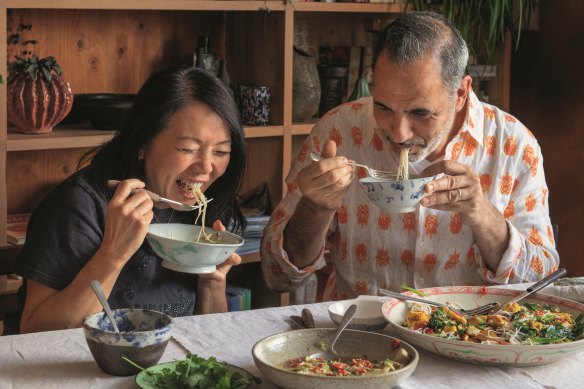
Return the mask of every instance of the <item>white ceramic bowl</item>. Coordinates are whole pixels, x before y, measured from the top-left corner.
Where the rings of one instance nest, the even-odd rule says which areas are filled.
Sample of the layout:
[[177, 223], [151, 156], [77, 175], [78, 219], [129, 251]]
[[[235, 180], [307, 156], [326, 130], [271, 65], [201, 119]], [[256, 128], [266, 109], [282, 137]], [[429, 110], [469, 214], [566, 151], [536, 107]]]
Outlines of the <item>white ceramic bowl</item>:
[[363, 178], [358, 181], [369, 198], [374, 204], [385, 212], [394, 213], [405, 213], [415, 211], [421, 199], [425, 196], [424, 187], [427, 183], [435, 179], [438, 176], [413, 178], [408, 180], [382, 179], [378, 179], [370, 177]]
[[312, 328], [289, 331], [267, 337], [257, 342], [252, 349], [252, 354], [256, 365], [265, 377], [280, 387], [290, 389], [368, 389], [393, 388], [408, 378], [416, 368], [419, 358], [417, 351], [409, 344], [389, 336], [371, 332], [348, 330], [343, 331], [334, 348], [343, 356], [366, 357], [372, 360], [392, 357], [397, 345], [403, 346], [411, 358], [409, 363], [400, 369], [385, 373], [360, 376], [348, 376], [344, 377], [311, 375], [287, 370], [283, 368], [286, 362], [293, 358], [305, 356], [321, 351], [318, 347], [319, 342], [330, 344], [337, 329]]
[[125, 376], [137, 374], [140, 370], [126, 361], [122, 357], [128, 358], [139, 366], [146, 368], [157, 364], [163, 354], [171, 335], [171, 328], [172, 318], [164, 313], [150, 310], [136, 309], [113, 309], [113, 315], [120, 332], [115, 332], [110, 320], [104, 312], [87, 315], [82, 324], [84, 334], [91, 353], [100, 368], [106, 373], [119, 376]]
[[147, 238], [154, 252], [163, 259], [162, 266], [172, 270], [188, 273], [210, 273], [215, 271], [217, 265], [223, 262], [239, 247], [244, 244], [244, 239], [237, 235], [226, 231], [218, 232], [210, 228], [204, 228], [207, 234], [219, 234], [219, 243], [195, 242], [200, 230], [200, 226], [185, 224], [171, 223], [169, 224], [151, 224], [148, 229]]
[[[421, 333], [411, 330], [403, 326], [406, 316], [407, 307], [405, 301], [389, 298], [383, 305], [382, 312], [400, 337], [417, 346], [444, 357], [468, 363], [490, 365], [533, 366], [547, 364], [580, 352], [584, 351], [584, 340], [558, 344], [532, 345], [508, 345], [471, 343], [458, 340], [451, 340]], [[498, 302], [503, 304], [520, 293], [520, 291], [506, 289], [467, 286], [463, 287], [443, 287], [420, 289], [429, 296], [426, 299], [443, 303], [451, 303], [458, 304], [464, 308], [473, 308], [487, 303]], [[537, 294], [526, 298], [521, 302], [530, 302], [557, 306], [561, 311], [570, 312], [575, 317], [584, 312], [584, 304], [549, 295]], [[410, 291], [403, 294], [413, 295]]]
[[328, 312], [331, 319], [338, 327], [346, 310], [353, 304], [357, 304], [357, 309], [355, 315], [346, 327], [350, 329], [369, 331], [380, 332], [388, 325], [388, 322], [381, 312], [382, 304], [380, 298], [376, 296], [360, 295], [356, 299], [339, 301], [329, 305]]

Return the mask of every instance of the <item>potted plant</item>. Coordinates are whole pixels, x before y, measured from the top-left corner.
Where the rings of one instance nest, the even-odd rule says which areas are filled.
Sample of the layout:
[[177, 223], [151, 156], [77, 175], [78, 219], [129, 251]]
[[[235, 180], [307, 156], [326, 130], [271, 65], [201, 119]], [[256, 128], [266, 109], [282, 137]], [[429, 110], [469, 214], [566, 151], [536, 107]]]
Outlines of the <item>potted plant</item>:
[[73, 95], [70, 85], [62, 76], [62, 71], [55, 58], [51, 56], [39, 59], [35, 53], [27, 49], [27, 45], [35, 45], [37, 40], [22, 40], [22, 32], [31, 30], [31, 24], [20, 23], [16, 34], [9, 35], [9, 43], [17, 44], [25, 48], [8, 64], [7, 93], [7, 105], [8, 121], [17, 127], [23, 133], [47, 133], [68, 114], [72, 107], [73, 101]]
[[443, 0], [439, 1], [417, 0], [408, 0], [416, 10], [431, 10], [441, 13], [456, 26], [469, 46], [470, 54], [480, 63], [495, 64], [498, 53], [507, 32], [510, 32], [515, 40], [515, 46], [517, 50], [521, 36], [521, 32], [529, 23], [531, 16], [538, 4], [538, 0]]

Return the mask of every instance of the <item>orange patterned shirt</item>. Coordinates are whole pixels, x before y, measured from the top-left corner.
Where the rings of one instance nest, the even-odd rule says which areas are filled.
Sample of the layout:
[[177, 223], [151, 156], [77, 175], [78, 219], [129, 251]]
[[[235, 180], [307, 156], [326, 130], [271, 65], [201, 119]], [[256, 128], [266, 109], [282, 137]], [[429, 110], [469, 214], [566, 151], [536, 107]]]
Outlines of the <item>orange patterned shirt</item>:
[[[464, 225], [457, 213], [429, 209], [421, 206], [414, 212], [402, 214], [385, 214], [371, 202], [355, 178], [329, 229], [326, 245], [335, 269], [325, 291], [325, 299], [348, 298], [361, 294], [377, 295], [378, 287], [400, 291], [400, 284], [406, 284], [419, 288], [434, 286], [500, 284], [536, 281], [559, 267], [559, 262], [549, 217], [546, 184], [540, 147], [530, 131], [515, 118], [495, 107], [481, 102], [472, 91], [469, 95], [467, 116], [463, 126], [446, 148], [445, 159], [454, 160], [469, 166], [479, 175], [484, 195], [506, 218], [510, 233], [510, 243], [496, 271], [489, 270], [481, 256], [470, 228]], [[323, 116], [306, 140], [286, 179], [289, 191], [276, 209], [264, 233], [261, 250], [263, 275], [268, 285], [275, 290], [290, 290], [302, 283], [311, 273], [325, 265], [324, 253], [310, 267], [299, 269], [288, 261], [283, 245], [283, 231], [301, 196], [296, 181], [297, 173], [311, 161], [306, 155], [330, 139], [337, 140], [337, 154], [382, 170], [396, 171], [399, 159], [376, 126], [371, 97], [340, 106]]]

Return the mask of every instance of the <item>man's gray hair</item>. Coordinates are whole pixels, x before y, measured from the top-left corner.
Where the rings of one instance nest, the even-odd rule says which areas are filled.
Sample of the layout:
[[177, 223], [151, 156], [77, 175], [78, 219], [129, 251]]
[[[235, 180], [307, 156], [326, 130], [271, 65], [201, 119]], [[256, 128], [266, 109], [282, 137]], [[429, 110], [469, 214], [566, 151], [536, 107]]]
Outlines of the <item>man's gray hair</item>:
[[402, 13], [383, 30], [379, 34], [373, 58], [373, 67], [384, 49], [391, 61], [399, 65], [412, 64], [420, 60], [425, 54], [432, 54], [439, 58], [442, 68], [442, 79], [449, 93], [455, 94], [466, 71], [469, 53], [468, 48], [458, 29], [451, 24], [446, 18], [434, 12], [413, 12], [409, 13]]

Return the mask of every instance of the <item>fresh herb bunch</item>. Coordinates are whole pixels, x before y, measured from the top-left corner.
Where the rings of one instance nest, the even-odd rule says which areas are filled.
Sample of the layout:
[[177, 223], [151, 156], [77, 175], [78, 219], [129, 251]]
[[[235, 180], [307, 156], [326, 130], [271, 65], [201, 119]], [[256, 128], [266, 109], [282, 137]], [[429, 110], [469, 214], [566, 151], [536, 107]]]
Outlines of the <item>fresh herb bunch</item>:
[[62, 70], [54, 57], [50, 56], [40, 59], [34, 54], [27, 58], [17, 56], [14, 61], [9, 64], [9, 78], [12, 78], [22, 74], [26, 77], [32, 80], [36, 80], [39, 75], [48, 83], [51, 83], [53, 75], [53, 70], [58, 76], [62, 75]]
[[177, 389], [241, 389], [245, 388], [253, 382], [261, 383], [259, 378], [251, 376], [245, 376], [239, 372], [231, 370], [226, 363], [218, 362], [214, 356], [207, 359], [200, 357], [195, 354], [188, 354], [186, 359], [176, 362], [173, 368], [164, 368], [158, 372], [154, 372], [147, 369], [143, 369], [128, 359], [124, 359], [135, 366], [145, 371], [149, 378], [149, 382], [154, 388]]

